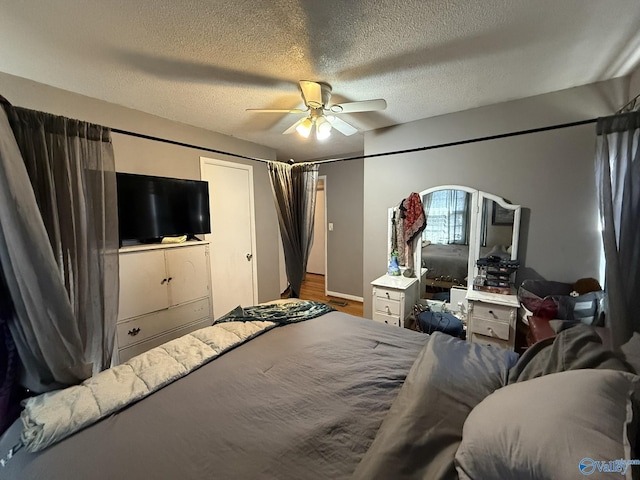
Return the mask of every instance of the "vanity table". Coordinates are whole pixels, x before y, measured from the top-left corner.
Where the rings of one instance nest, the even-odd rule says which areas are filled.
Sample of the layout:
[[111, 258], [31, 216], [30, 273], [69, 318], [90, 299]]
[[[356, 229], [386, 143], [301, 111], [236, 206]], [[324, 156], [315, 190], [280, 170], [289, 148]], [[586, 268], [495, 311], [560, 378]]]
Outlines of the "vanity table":
[[[427, 220], [425, 228], [415, 250], [414, 264], [423, 266], [423, 272], [417, 286], [408, 286], [412, 296], [414, 287], [418, 289], [416, 298], [433, 298], [445, 301], [455, 310], [460, 309], [463, 317], [466, 312], [467, 341], [514, 350], [519, 303], [514, 286], [517, 265], [521, 210], [521, 206], [513, 204], [496, 195], [460, 185], [442, 185], [425, 190], [419, 193]], [[387, 303], [394, 296], [399, 299], [402, 288], [390, 288], [383, 276], [372, 283], [374, 287], [374, 319], [389, 321], [392, 306]], [[513, 270], [498, 270], [478, 267], [477, 262], [480, 258], [513, 266]], [[389, 238], [392, 238], [393, 219], [397, 217], [397, 206], [389, 209]], [[395, 313], [393, 318], [409, 315], [410, 302], [399, 315]], [[392, 252], [392, 245], [390, 240], [388, 247], [389, 257]], [[414, 302], [405, 295], [403, 301]]]
[[[468, 341], [515, 350], [516, 327], [519, 303], [513, 283], [515, 272], [497, 275], [483, 274], [474, 260], [472, 277], [474, 281], [470, 283], [467, 293], [467, 299], [469, 311], [467, 337]], [[517, 260], [521, 209], [520, 205], [514, 205], [497, 196], [479, 191], [479, 207], [480, 217], [476, 223], [475, 246], [473, 253], [475, 260], [496, 254], [503, 260]], [[482, 250], [487, 244], [491, 245], [491, 250]], [[475, 286], [484, 282], [485, 286]], [[507, 273], [512, 271], [506, 268]], [[508, 242], [508, 248], [504, 245]], [[479, 291], [485, 289], [489, 291]]]
[[417, 303], [419, 296], [419, 287], [420, 283], [418, 278], [410, 278], [402, 276], [393, 276], [385, 274], [372, 282], [373, 310], [373, 320], [376, 321], [400, 327], [404, 327], [404, 321], [411, 312], [413, 307]]
[[468, 308], [467, 327], [467, 340], [473, 343], [477, 343], [505, 348], [514, 351], [515, 345], [517, 312], [519, 307], [519, 302], [516, 295], [498, 294], [471, 290], [467, 295]]

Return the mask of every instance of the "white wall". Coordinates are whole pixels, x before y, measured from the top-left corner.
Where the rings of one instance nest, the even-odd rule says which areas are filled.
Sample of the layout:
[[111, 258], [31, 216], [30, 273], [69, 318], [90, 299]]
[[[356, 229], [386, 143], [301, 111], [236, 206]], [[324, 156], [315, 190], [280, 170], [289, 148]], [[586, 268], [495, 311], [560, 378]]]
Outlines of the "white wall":
[[[522, 267], [518, 278], [539, 277], [561, 281], [574, 281], [582, 277], [598, 275], [601, 246], [600, 234], [597, 227], [597, 211], [594, 170], [595, 123], [583, 126], [406, 154], [372, 158], [367, 158], [364, 163], [364, 210], [363, 283], [366, 316], [371, 316], [370, 282], [385, 272], [387, 257], [387, 209], [397, 204], [412, 192], [443, 184], [461, 184], [496, 194], [524, 207], [520, 245]], [[624, 104], [630, 79], [625, 78], [422, 120], [365, 134], [365, 155], [415, 148], [588, 119], [611, 114]]]
[[[272, 149], [206, 130], [179, 123], [110, 103], [80, 95], [0, 72], [0, 91], [13, 105], [69, 117], [123, 130], [135, 132], [227, 152], [258, 158], [275, 159], [275, 153]], [[278, 266], [278, 246], [277, 219], [266, 164], [262, 162], [243, 160], [198, 149], [172, 145], [113, 133], [112, 138], [115, 155], [116, 171], [191, 179], [200, 179], [200, 156], [238, 162], [253, 165], [256, 220], [258, 284], [259, 302], [279, 298]]]

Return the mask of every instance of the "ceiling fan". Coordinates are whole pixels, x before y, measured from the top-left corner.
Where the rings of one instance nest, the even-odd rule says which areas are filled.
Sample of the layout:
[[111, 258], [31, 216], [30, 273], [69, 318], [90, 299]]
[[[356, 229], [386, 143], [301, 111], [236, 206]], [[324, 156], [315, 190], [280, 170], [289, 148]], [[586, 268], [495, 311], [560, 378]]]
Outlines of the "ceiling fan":
[[320, 140], [328, 138], [333, 128], [346, 136], [352, 135], [358, 131], [357, 129], [337, 116], [343, 113], [353, 113], [384, 110], [387, 102], [383, 99], [350, 102], [339, 104], [329, 104], [332, 88], [328, 83], [302, 80], [299, 84], [302, 96], [306, 109], [247, 109], [247, 111], [266, 113], [281, 113], [308, 114], [282, 133], [287, 134], [297, 131], [301, 136], [308, 138], [315, 125], [316, 138]]

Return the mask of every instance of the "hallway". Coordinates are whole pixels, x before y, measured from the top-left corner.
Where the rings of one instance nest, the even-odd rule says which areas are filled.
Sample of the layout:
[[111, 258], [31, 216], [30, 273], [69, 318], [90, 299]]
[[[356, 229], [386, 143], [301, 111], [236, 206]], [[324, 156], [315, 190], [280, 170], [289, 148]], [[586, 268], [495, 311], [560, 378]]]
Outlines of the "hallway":
[[[300, 299], [311, 300], [327, 303], [339, 311], [362, 317], [363, 315], [363, 303], [325, 295], [325, 279], [324, 275], [307, 273], [305, 279], [301, 286]], [[281, 298], [287, 298], [288, 293]]]

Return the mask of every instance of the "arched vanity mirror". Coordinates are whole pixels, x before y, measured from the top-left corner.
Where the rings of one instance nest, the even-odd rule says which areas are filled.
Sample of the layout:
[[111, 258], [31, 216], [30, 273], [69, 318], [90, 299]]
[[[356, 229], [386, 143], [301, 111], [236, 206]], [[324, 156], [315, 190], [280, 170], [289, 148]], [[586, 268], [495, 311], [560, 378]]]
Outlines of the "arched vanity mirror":
[[[414, 254], [414, 265], [423, 267], [419, 276], [421, 297], [426, 298], [436, 297], [446, 299], [446, 294], [452, 287], [473, 290], [473, 280], [479, 273], [475, 262], [490, 255], [507, 259], [517, 260], [520, 216], [521, 206], [513, 205], [498, 196], [469, 187], [458, 185], [443, 185], [427, 189], [419, 193], [426, 218], [426, 225], [416, 246]], [[398, 207], [391, 207], [389, 211], [389, 239], [395, 227], [393, 220]], [[393, 252], [392, 241], [388, 242], [389, 258]]]
[[[445, 304], [436, 302], [460, 318], [465, 326], [465, 336], [470, 341], [514, 350], [516, 343], [516, 321], [519, 304], [512, 285], [517, 264], [521, 207], [510, 203], [496, 195], [459, 185], [444, 185], [425, 190], [419, 193], [425, 215], [424, 222], [425, 226], [415, 244], [413, 263], [418, 274], [413, 277], [384, 275], [372, 282], [374, 305], [373, 319], [400, 326], [415, 302], [422, 298], [442, 300]], [[402, 221], [403, 209], [408, 211], [404, 199], [400, 205], [389, 209], [389, 260], [399, 244], [397, 230]]]

